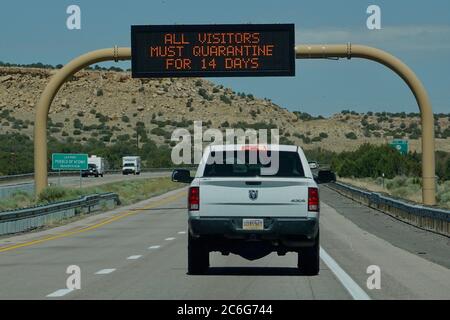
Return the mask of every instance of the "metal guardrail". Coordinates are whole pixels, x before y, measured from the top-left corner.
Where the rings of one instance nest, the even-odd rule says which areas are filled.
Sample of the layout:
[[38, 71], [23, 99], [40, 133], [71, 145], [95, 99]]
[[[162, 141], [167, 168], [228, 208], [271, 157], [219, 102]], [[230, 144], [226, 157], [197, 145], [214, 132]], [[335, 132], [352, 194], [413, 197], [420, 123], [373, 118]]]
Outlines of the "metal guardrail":
[[406, 222], [426, 230], [428, 230], [448, 236], [450, 235], [450, 210], [423, 206], [418, 204], [409, 203], [409, 202], [391, 198], [379, 193], [364, 190], [339, 182], [335, 182], [328, 185], [332, 189], [358, 202], [388, 214], [398, 219]]
[[5, 176], [0, 176], [0, 181], [8, 181], [24, 179], [28, 178], [32, 178], [34, 175], [34, 173], [28, 173], [26, 174], [11, 175]]
[[86, 196], [74, 200], [58, 202], [46, 205], [8, 211], [0, 212], [0, 235], [12, 234], [27, 231], [48, 225], [83, 213], [86, 214], [97, 211], [103, 208], [110, 208], [121, 203], [118, 195], [114, 193], [105, 193]]
[[[34, 173], [27, 173], [25, 174], [12, 175], [4, 176], [0, 176], [0, 182], [5, 181], [10, 181], [26, 179], [30, 179], [34, 177]], [[59, 174], [62, 176], [79, 176], [79, 171], [61, 171], [61, 173], [53, 171], [49, 171], [49, 176], [58, 176]], [[143, 172], [160, 172], [171, 171], [179, 167], [167, 167], [165, 168], [144, 168], [140, 171]], [[110, 170], [105, 170], [105, 173], [122, 173], [121, 169], [108, 169]], [[196, 169], [196, 165], [191, 167], [186, 167], [186, 169]]]

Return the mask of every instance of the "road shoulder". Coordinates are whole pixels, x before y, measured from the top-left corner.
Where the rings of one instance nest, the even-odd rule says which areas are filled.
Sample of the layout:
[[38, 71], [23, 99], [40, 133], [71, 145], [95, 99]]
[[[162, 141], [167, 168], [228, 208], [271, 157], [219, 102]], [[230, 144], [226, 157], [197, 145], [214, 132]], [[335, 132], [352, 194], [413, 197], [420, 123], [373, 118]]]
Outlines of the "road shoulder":
[[421, 229], [396, 219], [380, 211], [370, 208], [352, 200], [325, 186], [322, 186], [320, 195], [322, 201], [334, 209], [340, 214], [351, 221], [356, 225], [361, 228], [399, 248], [400, 248], [429, 261], [450, 269], [450, 238], [445, 236]]
[[[450, 269], [429, 261], [394, 245], [357, 225], [325, 203], [322, 203], [321, 218], [321, 235], [322, 245], [339, 264], [361, 287], [366, 289], [370, 297], [376, 299], [450, 299]], [[370, 266], [380, 269], [381, 289], [368, 290], [367, 282], [370, 275], [367, 270]]]

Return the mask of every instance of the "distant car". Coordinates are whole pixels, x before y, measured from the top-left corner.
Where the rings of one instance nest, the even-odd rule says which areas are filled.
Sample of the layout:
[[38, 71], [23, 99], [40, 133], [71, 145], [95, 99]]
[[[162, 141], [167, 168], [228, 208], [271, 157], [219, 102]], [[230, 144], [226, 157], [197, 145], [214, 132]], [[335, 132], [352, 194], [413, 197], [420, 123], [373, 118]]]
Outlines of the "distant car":
[[318, 163], [314, 161], [310, 161], [309, 163], [308, 161], [310, 169], [317, 169], [319, 168], [319, 164]]
[[99, 177], [99, 173], [96, 165], [94, 164], [88, 164], [88, 168], [86, 170], [82, 170], [82, 177], [87, 177], [92, 176]]

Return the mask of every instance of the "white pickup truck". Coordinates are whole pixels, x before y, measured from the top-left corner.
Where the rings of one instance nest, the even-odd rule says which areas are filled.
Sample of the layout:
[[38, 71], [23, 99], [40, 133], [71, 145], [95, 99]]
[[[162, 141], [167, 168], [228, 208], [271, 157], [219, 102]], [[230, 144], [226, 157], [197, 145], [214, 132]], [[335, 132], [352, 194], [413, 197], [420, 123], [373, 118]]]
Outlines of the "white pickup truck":
[[[190, 183], [188, 194], [188, 222], [189, 226], [188, 249], [188, 273], [193, 274], [201, 274], [206, 272], [209, 267], [209, 252], [219, 251], [224, 255], [231, 253], [239, 255], [249, 260], [259, 259], [273, 252], [283, 256], [288, 252], [298, 252], [298, 267], [304, 275], [317, 275], [319, 271], [319, 192], [306, 158], [302, 150], [298, 146], [272, 145], [259, 146], [239, 145], [214, 145], [206, 148], [195, 177], [190, 177], [189, 170], [175, 170], [172, 175], [172, 181]], [[279, 168], [270, 175], [262, 175], [268, 167], [267, 156], [274, 158], [276, 152], [278, 156]], [[266, 151], [266, 157], [260, 157], [259, 151]], [[251, 155], [254, 150], [257, 155], [256, 159]], [[221, 156], [223, 161], [213, 161]]]

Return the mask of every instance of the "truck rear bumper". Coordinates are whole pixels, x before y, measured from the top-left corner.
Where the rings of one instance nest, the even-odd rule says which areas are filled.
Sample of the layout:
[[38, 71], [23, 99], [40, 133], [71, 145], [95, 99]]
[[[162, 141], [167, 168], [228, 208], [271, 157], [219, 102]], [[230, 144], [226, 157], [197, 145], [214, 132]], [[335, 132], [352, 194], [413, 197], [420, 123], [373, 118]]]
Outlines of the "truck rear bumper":
[[315, 218], [264, 218], [264, 230], [243, 230], [242, 225], [243, 217], [189, 217], [189, 232], [194, 236], [199, 236], [222, 237], [233, 239], [245, 239], [278, 240], [293, 238], [291, 240], [298, 239], [311, 240], [315, 238], [318, 232], [319, 226], [319, 220]]

